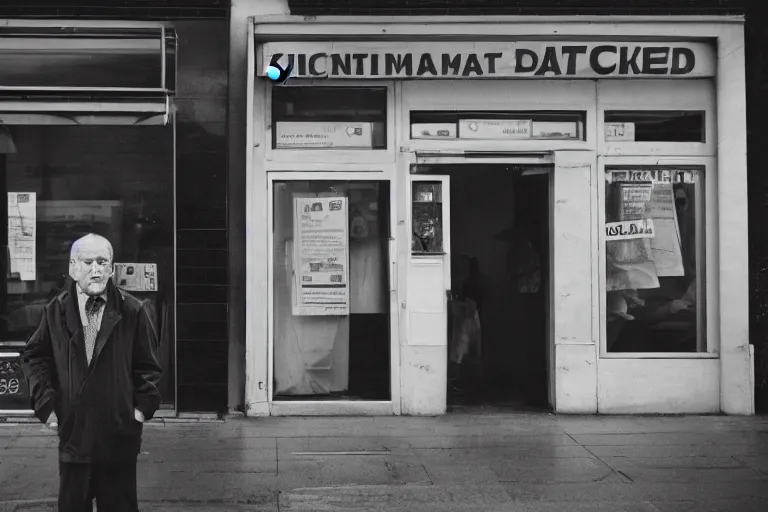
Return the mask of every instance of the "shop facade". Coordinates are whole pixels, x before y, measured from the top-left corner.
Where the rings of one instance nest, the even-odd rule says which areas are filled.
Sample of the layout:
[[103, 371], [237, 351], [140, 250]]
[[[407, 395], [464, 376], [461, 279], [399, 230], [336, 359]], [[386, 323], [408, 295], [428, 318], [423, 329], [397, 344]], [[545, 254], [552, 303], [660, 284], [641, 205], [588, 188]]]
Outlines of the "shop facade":
[[[249, 25], [246, 172], [245, 408], [248, 415], [319, 414], [443, 414], [450, 405], [486, 403], [546, 406], [559, 413], [754, 413], [754, 361], [748, 338], [746, 119], [742, 18], [722, 17], [386, 18], [352, 18], [254, 17]], [[274, 80], [281, 68], [292, 76], [282, 84]]]

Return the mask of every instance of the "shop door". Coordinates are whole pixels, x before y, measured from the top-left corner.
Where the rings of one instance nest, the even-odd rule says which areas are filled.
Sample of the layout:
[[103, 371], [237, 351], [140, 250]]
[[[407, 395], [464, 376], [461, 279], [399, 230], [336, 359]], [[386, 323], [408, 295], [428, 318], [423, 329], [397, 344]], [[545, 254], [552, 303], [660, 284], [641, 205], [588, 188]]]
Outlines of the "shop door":
[[394, 217], [391, 207], [393, 190], [386, 176], [370, 173], [318, 172], [269, 173], [270, 247], [269, 377], [272, 414], [305, 414], [309, 411], [325, 410], [353, 414], [392, 414], [392, 382], [393, 344], [397, 343], [394, 293], [394, 240], [391, 235]]
[[410, 184], [408, 192], [410, 210], [408, 232], [410, 236], [410, 248], [407, 290], [407, 344], [411, 346], [445, 346], [447, 342], [448, 304], [451, 291], [450, 256], [450, 178], [446, 175], [410, 175]]

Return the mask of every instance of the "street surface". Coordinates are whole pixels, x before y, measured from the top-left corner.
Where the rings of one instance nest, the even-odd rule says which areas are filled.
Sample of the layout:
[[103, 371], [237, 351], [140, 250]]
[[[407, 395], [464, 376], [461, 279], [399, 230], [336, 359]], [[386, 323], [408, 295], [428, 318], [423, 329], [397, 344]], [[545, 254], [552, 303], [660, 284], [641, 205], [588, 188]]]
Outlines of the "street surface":
[[[139, 460], [139, 495], [142, 511], [174, 512], [255, 511], [263, 512], [360, 511], [472, 512], [477, 511], [533, 512], [768, 512], [768, 417], [557, 416], [544, 413], [521, 413], [471, 408], [441, 417], [229, 418], [225, 421], [157, 421], [145, 426], [144, 447]], [[56, 437], [38, 424], [0, 424], [0, 511], [53, 511], [58, 487]]]

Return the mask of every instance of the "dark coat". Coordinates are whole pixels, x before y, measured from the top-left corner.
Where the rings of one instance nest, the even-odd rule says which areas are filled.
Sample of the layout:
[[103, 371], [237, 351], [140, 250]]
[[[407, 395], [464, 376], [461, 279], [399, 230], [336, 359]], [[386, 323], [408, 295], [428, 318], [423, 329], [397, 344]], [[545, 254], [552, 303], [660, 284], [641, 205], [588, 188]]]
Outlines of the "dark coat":
[[142, 412], [146, 420], [150, 420], [160, 405], [161, 398], [157, 386], [162, 372], [157, 355], [157, 334], [149, 312], [149, 304], [117, 289], [110, 279], [107, 289], [107, 300], [90, 367], [87, 362], [83, 330], [78, 304], [76, 283], [70, 278], [58, 294], [45, 308], [40, 325], [27, 343], [21, 356], [23, 370], [29, 382], [32, 408], [40, 421], [45, 422], [54, 410], [59, 420], [59, 461], [103, 464], [135, 461], [140, 450], [143, 426], [134, 418], [134, 407]]

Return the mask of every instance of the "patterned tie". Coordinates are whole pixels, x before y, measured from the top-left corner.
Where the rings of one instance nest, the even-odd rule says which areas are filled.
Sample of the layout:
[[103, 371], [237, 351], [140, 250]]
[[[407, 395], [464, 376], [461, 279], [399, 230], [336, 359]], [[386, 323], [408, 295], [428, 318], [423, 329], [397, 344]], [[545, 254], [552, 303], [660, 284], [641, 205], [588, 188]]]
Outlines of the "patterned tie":
[[86, 302], [85, 308], [88, 324], [84, 329], [84, 333], [86, 353], [88, 364], [90, 364], [93, 354], [96, 338], [99, 330], [96, 321], [99, 311], [105, 301], [100, 297], [89, 297]]

